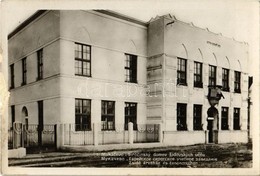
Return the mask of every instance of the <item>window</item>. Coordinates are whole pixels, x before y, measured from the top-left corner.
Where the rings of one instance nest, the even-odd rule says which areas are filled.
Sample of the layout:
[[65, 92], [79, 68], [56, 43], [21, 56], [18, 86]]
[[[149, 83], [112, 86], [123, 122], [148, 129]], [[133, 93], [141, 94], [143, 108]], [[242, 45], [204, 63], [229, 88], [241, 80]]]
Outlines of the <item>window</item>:
[[10, 84], [10, 89], [14, 88], [14, 64], [10, 65], [10, 72], [11, 84], [10, 82], [11, 86]]
[[178, 62], [177, 75], [177, 84], [182, 85], [187, 85], [187, 61], [186, 59], [178, 58]]
[[22, 60], [22, 85], [25, 85], [27, 82], [27, 71], [26, 58], [25, 58], [23, 59]]
[[222, 107], [221, 116], [221, 130], [228, 130], [229, 129], [228, 120], [228, 107]]
[[209, 86], [215, 86], [216, 84], [216, 66], [209, 65]]
[[75, 43], [75, 75], [81, 76], [85, 76], [90, 77], [91, 75], [91, 46], [86, 45], [82, 44]]
[[185, 104], [178, 103], [177, 106], [177, 130], [180, 131], [187, 130], [186, 117], [186, 109], [187, 105]]
[[234, 116], [233, 129], [236, 130], [240, 130], [240, 108], [234, 108], [234, 114], [233, 118]]
[[91, 130], [91, 100], [85, 99], [75, 99], [75, 130], [78, 131], [84, 131]]
[[194, 87], [198, 87], [201, 88], [203, 87], [202, 74], [202, 63], [198, 62], [194, 62]]
[[125, 72], [126, 70], [125, 77], [125, 81], [128, 82], [137, 83], [137, 56], [133, 55], [125, 54], [126, 55], [125, 66]]
[[39, 80], [43, 79], [43, 49], [41, 49], [37, 51], [37, 64], [38, 76], [37, 80]]
[[241, 93], [241, 72], [235, 71], [235, 75], [234, 86], [234, 92], [237, 93]]
[[229, 91], [229, 70], [224, 68], [222, 70], [222, 90], [225, 91]]
[[194, 105], [193, 112], [193, 119], [194, 117], [193, 122], [193, 130], [202, 130], [202, 105]]
[[11, 107], [11, 129], [13, 129], [13, 124], [15, 121], [15, 107], [13, 104]]
[[101, 119], [102, 125], [102, 130], [114, 130], [115, 128], [115, 102], [113, 101], [102, 101], [102, 115]]
[[133, 126], [136, 131], [137, 127], [137, 104], [135, 103], [125, 103], [125, 128], [127, 131], [128, 127], [128, 123], [131, 122], [133, 123]]

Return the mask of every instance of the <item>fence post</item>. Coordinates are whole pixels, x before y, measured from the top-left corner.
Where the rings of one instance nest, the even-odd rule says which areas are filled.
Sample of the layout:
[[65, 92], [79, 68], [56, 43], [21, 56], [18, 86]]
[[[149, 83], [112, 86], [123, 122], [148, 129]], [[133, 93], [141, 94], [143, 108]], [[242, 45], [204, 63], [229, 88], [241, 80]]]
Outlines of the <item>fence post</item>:
[[56, 148], [59, 149], [64, 145], [64, 124], [57, 124], [56, 127], [56, 135], [55, 133], [56, 139]]
[[159, 134], [159, 142], [162, 143], [163, 143], [163, 136], [162, 123], [157, 124], [159, 125], [159, 132], [158, 130]]
[[95, 123], [93, 125], [93, 133], [94, 145], [97, 146], [99, 141], [99, 134], [98, 136], [99, 130], [99, 124]]
[[134, 123], [130, 122], [128, 124], [128, 133], [129, 137], [128, 135], [129, 139], [129, 144], [133, 144], [133, 124]]

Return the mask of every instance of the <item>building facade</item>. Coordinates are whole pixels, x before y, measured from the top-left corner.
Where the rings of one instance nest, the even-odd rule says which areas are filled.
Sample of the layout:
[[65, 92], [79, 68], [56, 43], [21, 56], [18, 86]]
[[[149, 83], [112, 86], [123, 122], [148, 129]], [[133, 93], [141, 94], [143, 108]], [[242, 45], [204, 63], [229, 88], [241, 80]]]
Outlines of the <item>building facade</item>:
[[[128, 123], [132, 122], [134, 131], [138, 130], [138, 124], [160, 124], [162, 132], [162, 144], [181, 145], [216, 142], [220, 143], [235, 142], [247, 142], [247, 126], [248, 72], [247, 68], [248, 52], [248, 45], [201, 28], [180, 21], [171, 15], [167, 15], [155, 18], [146, 23], [111, 11], [52, 11], [39, 11], [27, 20], [9, 35], [8, 46], [10, 99], [9, 124], [11, 129], [13, 122], [20, 122], [24, 124], [36, 124], [40, 126], [47, 124], [75, 124], [75, 131], [93, 131], [93, 124], [100, 124], [100, 131], [116, 131], [123, 126], [126, 131]], [[207, 112], [211, 107], [208, 100], [209, 86], [216, 87], [218, 84], [221, 88], [223, 97], [216, 106], [217, 112], [215, 117], [209, 117]]]

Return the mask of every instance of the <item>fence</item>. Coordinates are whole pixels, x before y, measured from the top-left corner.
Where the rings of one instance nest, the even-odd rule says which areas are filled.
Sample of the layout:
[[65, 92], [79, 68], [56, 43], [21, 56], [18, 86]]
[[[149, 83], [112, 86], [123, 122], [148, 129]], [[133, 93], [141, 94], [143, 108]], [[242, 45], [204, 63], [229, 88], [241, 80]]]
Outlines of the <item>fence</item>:
[[93, 125], [89, 128], [80, 127], [79, 125], [73, 124], [62, 124], [64, 127], [64, 144], [67, 145], [94, 145], [94, 136], [93, 131], [90, 130], [93, 129]]
[[[124, 130], [127, 128], [127, 124], [118, 124], [115, 126], [115, 130], [103, 130], [99, 131], [99, 137], [98, 135], [99, 140], [98, 144], [100, 145], [109, 144], [121, 144], [128, 143], [129, 141], [128, 135], [128, 131]], [[102, 130], [102, 126], [101, 124], [101, 128]]]
[[74, 124], [61, 124], [61, 136], [64, 136], [61, 145], [94, 145], [117, 144], [122, 144], [143, 143], [156, 142], [160, 142], [160, 124], [140, 124], [135, 126], [131, 123], [127, 124], [117, 124], [114, 129], [107, 130], [103, 129], [101, 124], [92, 124], [90, 128], [80, 127]]
[[134, 132], [134, 137], [133, 142], [136, 143], [144, 143], [155, 142], [159, 142], [159, 124], [137, 124], [136, 127], [133, 127], [137, 130], [135, 131]]
[[40, 127], [39, 125], [31, 124], [26, 124], [26, 125], [15, 121], [12, 128], [8, 130], [8, 148], [10, 149], [22, 147], [29, 147], [50, 146], [56, 146], [56, 125], [44, 125]]

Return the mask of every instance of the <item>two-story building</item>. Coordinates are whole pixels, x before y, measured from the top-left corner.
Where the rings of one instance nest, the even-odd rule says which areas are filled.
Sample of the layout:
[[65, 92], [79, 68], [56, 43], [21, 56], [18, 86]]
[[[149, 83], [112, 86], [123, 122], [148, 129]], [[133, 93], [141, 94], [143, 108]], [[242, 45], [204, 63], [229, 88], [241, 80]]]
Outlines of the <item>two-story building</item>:
[[[94, 10], [89, 11], [51, 10], [37, 12], [14, 30], [8, 37], [9, 76], [10, 96], [9, 124], [11, 128], [14, 122], [20, 122], [24, 124], [35, 124], [42, 126], [49, 124], [74, 124], [74, 131], [93, 131], [93, 124], [100, 124], [100, 131], [117, 131], [120, 127], [126, 130], [129, 122], [134, 124], [133, 129], [138, 131], [138, 124], [161, 124], [162, 136], [162, 143], [173, 145], [182, 145], [213, 142], [225, 143], [230, 142], [247, 142], [247, 118], [248, 78], [248, 45], [223, 36], [178, 20], [174, 16], [168, 15], [154, 18], [147, 23], [112, 11]], [[209, 86], [215, 86], [220, 84], [224, 99], [221, 99], [216, 107], [218, 111], [215, 118], [209, 117], [207, 113], [210, 107], [208, 99]], [[214, 120], [214, 128], [209, 125]], [[214, 129], [218, 133], [208, 133]]]

